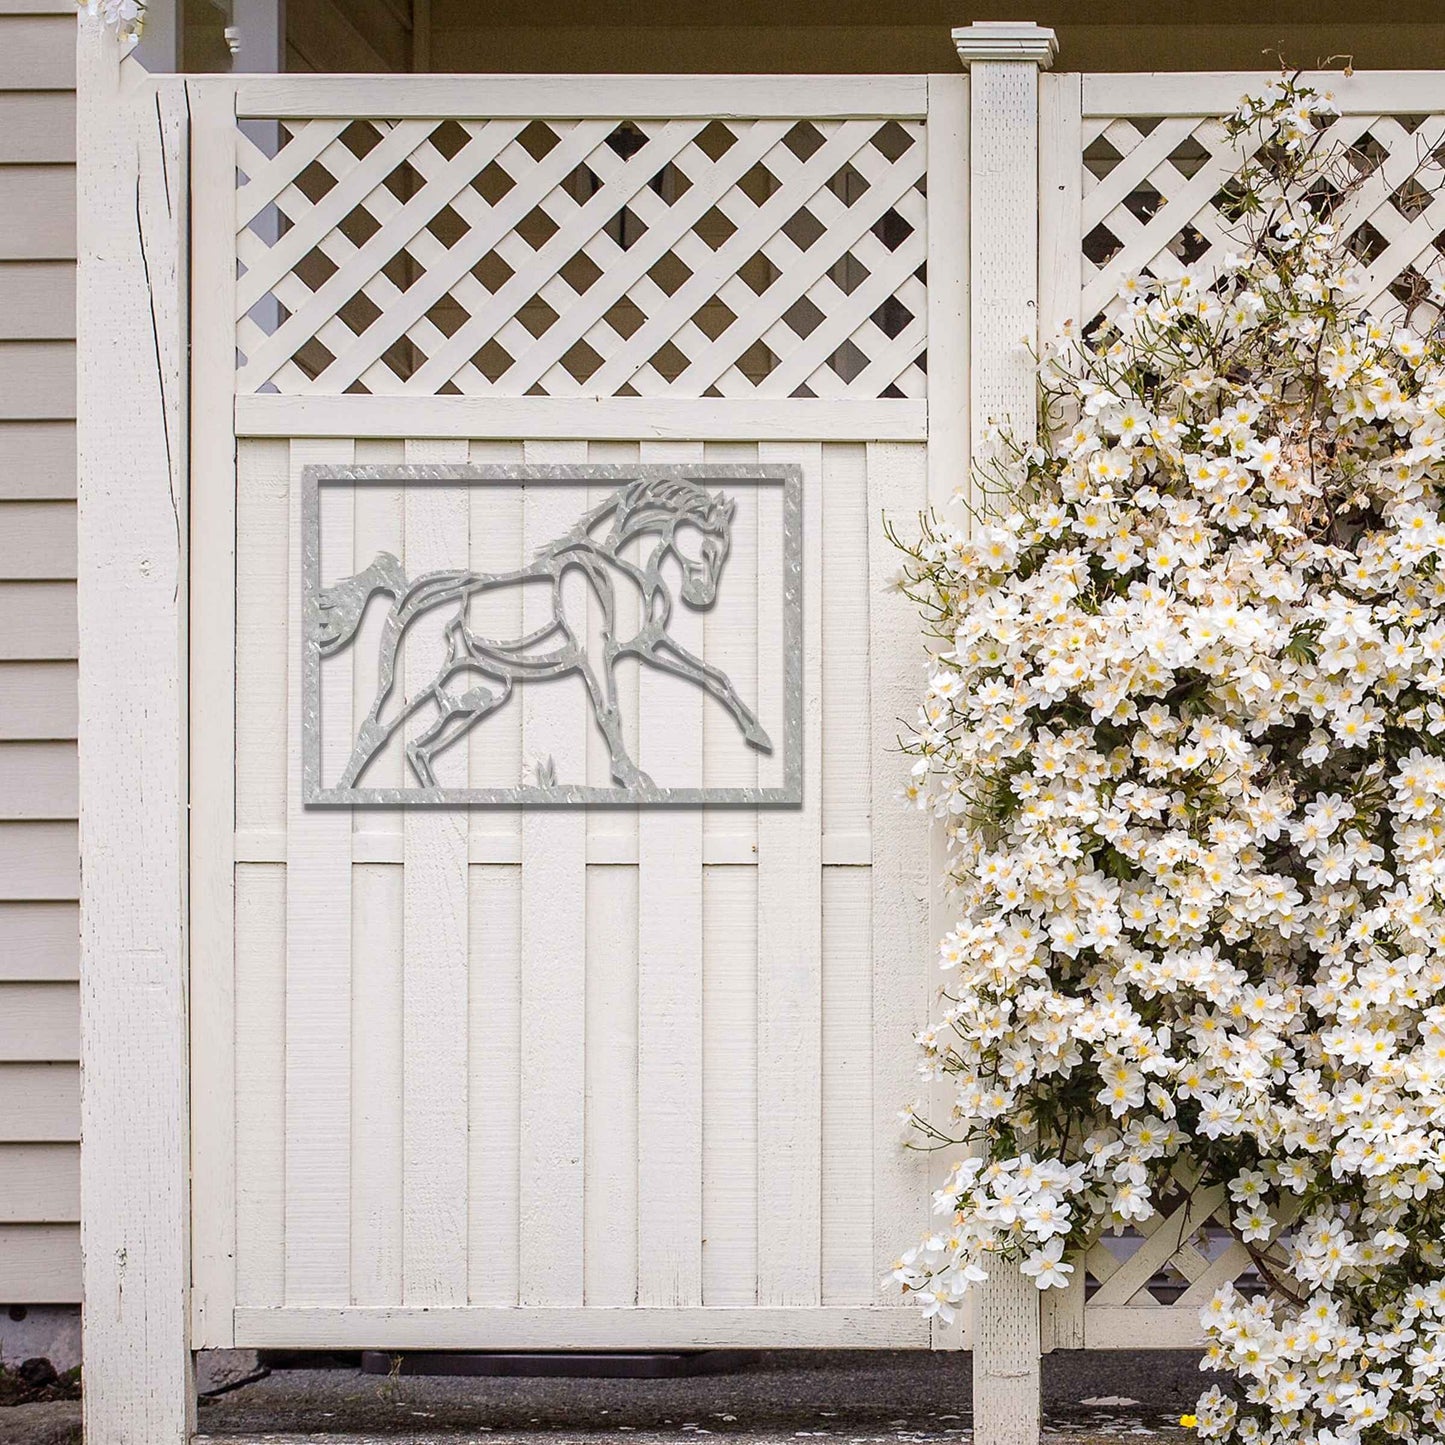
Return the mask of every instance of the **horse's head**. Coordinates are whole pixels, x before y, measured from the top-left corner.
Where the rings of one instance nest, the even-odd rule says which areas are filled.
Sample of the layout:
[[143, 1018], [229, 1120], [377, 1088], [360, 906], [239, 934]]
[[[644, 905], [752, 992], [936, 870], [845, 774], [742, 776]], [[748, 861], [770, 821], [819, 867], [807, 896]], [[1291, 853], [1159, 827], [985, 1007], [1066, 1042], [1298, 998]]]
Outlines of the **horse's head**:
[[646, 530], [660, 534], [652, 565], [658, 566], [669, 550], [677, 559], [683, 570], [682, 599], [692, 607], [701, 609], [711, 606], [716, 597], [718, 582], [729, 552], [735, 501], [689, 480], [664, 477], [635, 483], [628, 488], [618, 508], [615, 529], [618, 536], [624, 538]]
[[731, 499], [717, 496], [712, 514], [707, 516], [686, 516], [679, 518], [672, 537], [673, 550], [683, 568], [682, 599], [694, 608], [705, 608], [712, 605], [716, 597], [718, 582], [730, 549], [730, 531], [735, 505]]

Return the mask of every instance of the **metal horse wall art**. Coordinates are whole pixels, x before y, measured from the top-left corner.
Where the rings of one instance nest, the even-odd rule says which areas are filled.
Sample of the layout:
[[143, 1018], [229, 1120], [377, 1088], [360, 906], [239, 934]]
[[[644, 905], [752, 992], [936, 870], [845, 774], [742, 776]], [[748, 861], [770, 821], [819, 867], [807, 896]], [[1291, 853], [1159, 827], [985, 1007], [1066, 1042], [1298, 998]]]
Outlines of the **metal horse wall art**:
[[[505, 571], [439, 570], [409, 580], [396, 556], [383, 551], [361, 572], [326, 587], [308, 587], [305, 611], [311, 683], [320, 662], [353, 644], [370, 600], [381, 593], [391, 599], [381, 629], [376, 695], [334, 790], [320, 789], [317, 768], [309, 766], [308, 801], [503, 801], [439, 785], [435, 757], [508, 703], [516, 684], [576, 675], [582, 680], [595, 724], [605, 740], [615, 789], [584, 788], [542, 775], [536, 787], [509, 790], [508, 800], [538, 802], [627, 801], [796, 801], [795, 757], [788, 756], [789, 797], [767, 796], [784, 790], [713, 790], [660, 788], [628, 752], [619, 700], [616, 666], [627, 657], [700, 686], [730, 714], [746, 744], [764, 755], [773, 752], [773, 739], [726, 674], [689, 651], [668, 632], [676, 601], [664, 567], [672, 560], [681, 568], [680, 601], [699, 611], [713, 606], [731, 546], [736, 501], [704, 483], [730, 471], [757, 482], [763, 470], [783, 472], [789, 513], [798, 511], [796, 468], [630, 468], [630, 478], [520, 567]], [[480, 600], [511, 590], [541, 586], [549, 598], [548, 614], [539, 625], [511, 636], [476, 623]], [[417, 787], [377, 790], [365, 787], [366, 771], [410, 719], [416, 719], [404, 753]], [[420, 627], [438, 635], [433, 654], [440, 660], [423, 685], [399, 696], [399, 659]], [[621, 467], [568, 468], [424, 468], [425, 473], [512, 473], [544, 473], [535, 480], [597, 480], [597, 473], [629, 473]], [[798, 679], [793, 647], [787, 655], [788, 733], [799, 732], [793, 718]], [[620, 628], [618, 601], [624, 590], [639, 596], [638, 623]], [[589, 640], [586, 592], [600, 610], [601, 631]], [[307, 548], [309, 580], [316, 581], [316, 548]], [[788, 551], [796, 569], [796, 535], [788, 536]], [[587, 590], [563, 587], [580, 577]]]

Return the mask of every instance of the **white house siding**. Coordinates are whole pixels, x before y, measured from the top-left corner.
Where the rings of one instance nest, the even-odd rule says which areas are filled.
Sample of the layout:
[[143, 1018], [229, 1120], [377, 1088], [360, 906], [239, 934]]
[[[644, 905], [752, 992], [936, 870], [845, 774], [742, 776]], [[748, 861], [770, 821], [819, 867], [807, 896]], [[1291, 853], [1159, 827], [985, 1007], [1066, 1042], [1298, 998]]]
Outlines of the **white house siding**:
[[75, 415], [74, 316], [75, 201], [74, 10], [62, 0], [0, 0], [0, 1302], [65, 1303], [79, 1301], [77, 905], [79, 866], [76, 828]]

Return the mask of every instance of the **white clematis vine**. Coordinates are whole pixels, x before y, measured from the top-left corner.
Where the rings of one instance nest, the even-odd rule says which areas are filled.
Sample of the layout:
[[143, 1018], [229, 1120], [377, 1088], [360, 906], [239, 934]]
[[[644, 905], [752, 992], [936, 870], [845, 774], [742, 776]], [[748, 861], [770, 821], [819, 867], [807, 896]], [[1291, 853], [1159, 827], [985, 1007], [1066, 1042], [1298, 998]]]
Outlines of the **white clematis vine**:
[[915, 731], [913, 797], [948, 825], [959, 922], [941, 944], [946, 1010], [920, 1037], [924, 1078], [951, 1084], [951, 1116], [911, 1115], [931, 1143], [974, 1142], [935, 1199], [941, 1228], [899, 1262], [892, 1278], [944, 1317], [999, 1256], [1017, 1259], [1042, 1290], [1072, 1283], [1071, 1253], [1192, 1197], [1203, 1220], [1221, 1208], [1255, 1264], [1256, 1294], [1223, 1289], [1206, 1312], [1210, 1365], [1237, 1378], [1199, 1403], [1200, 1434], [1250, 1445], [1364, 1445], [1445, 1435], [1445, 338], [1428, 307], [1386, 324], [1360, 306], [1361, 270], [1331, 224], [1349, 168], [1329, 146], [1329, 101], [1288, 78], [1243, 104], [1229, 124], [1253, 158], [1224, 195], [1240, 245], [1216, 270], [1126, 282], [1117, 319], [1084, 340], [1070, 339], [1041, 364], [1046, 418], [1036, 438], [1002, 440], [980, 483], [997, 495], [968, 530], [931, 518], [908, 553], [903, 584], [927, 617], [932, 670]]

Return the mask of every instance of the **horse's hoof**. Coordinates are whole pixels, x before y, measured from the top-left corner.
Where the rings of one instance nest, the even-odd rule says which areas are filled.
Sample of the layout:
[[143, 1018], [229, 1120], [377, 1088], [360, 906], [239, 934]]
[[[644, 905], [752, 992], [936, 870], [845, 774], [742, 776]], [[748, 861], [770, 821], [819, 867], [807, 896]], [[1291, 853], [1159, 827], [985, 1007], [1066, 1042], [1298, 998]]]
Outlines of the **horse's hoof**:
[[435, 776], [429, 764], [429, 760], [413, 745], [409, 745], [406, 750], [409, 762], [415, 775], [423, 788], [434, 788], [438, 786]]

